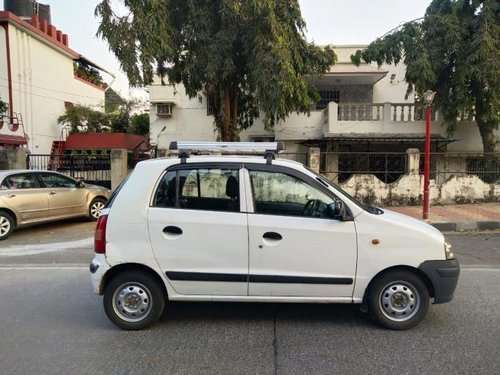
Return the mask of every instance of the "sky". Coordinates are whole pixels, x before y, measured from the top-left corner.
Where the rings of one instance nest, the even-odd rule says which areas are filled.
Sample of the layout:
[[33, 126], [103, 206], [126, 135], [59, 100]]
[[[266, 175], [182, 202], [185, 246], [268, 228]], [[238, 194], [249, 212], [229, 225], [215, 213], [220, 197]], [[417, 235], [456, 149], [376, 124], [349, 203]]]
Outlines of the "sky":
[[[303, 17], [307, 25], [307, 39], [321, 45], [330, 44], [336, 45], [357, 44], [367, 44], [400, 24], [423, 16], [431, 0], [299, 0]], [[113, 73], [116, 77], [112, 84], [112, 88], [125, 98], [138, 97], [147, 98], [145, 91], [140, 89], [130, 89], [125, 74], [120, 70], [119, 63], [111, 52], [110, 53], [106, 42], [95, 36], [100, 21], [94, 17], [94, 10], [100, 0], [40, 0], [39, 2], [50, 5], [52, 24], [69, 36], [69, 47], [81, 54], [103, 68]], [[110, 83], [111, 77], [102, 75], [106, 82]], [[123, 3], [119, 0], [112, 0], [116, 4]]]

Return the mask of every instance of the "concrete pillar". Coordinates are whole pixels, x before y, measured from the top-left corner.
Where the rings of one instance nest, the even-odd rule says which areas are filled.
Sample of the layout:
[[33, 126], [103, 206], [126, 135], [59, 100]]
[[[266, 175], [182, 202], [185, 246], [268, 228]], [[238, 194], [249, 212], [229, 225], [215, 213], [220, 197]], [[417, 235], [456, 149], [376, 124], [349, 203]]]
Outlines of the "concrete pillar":
[[308, 167], [317, 173], [319, 173], [320, 169], [320, 148], [315, 147], [311, 147], [308, 151]]
[[7, 149], [3, 148], [0, 151], [0, 170], [26, 169], [26, 149], [22, 148]]
[[111, 190], [116, 189], [123, 179], [127, 176], [128, 172], [127, 159], [127, 154], [128, 154], [126, 149], [112, 149], [110, 154], [111, 168]]
[[411, 148], [406, 150], [407, 156], [407, 175], [419, 175], [419, 174], [420, 153], [419, 149], [413, 148]]

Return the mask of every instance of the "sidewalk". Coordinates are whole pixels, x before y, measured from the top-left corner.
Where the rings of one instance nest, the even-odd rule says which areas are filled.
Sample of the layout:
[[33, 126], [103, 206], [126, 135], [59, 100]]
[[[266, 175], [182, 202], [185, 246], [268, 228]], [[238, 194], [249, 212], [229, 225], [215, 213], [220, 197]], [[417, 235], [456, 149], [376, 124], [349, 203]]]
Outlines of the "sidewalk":
[[[456, 231], [479, 230], [489, 230], [500, 229], [500, 203], [482, 203], [478, 204], [460, 204], [441, 206], [430, 206], [429, 220], [430, 224], [442, 231]], [[420, 219], [422, 219], [422, 206], [407, 206], [403, 207], [387, 207], [387, 209]]]

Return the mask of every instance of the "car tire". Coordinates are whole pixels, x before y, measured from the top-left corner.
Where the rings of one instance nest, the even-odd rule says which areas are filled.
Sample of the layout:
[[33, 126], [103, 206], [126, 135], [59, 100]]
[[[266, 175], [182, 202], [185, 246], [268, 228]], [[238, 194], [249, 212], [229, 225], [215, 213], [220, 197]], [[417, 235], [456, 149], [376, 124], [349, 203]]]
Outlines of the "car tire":
[[89, 219], [96, 222], [99, 216], [100, 212], [105, 205], [107, 201], [103, 198], [94, 198], [90, 204], [89, 206], [88, 215]]
[[119, 274], [113, 278], [105, 288], [103, 302], [105, 311], [109, 319], [118, 327], [125, 330], [139, 330], [147, 328], [158, 320], [162, 314], [165, 306], [166, 297], [165, 294], [157, 281], [149, 275], [143, 272], [133, 271], [128, 271]]
[[13, 218], [9, 213], [2, 211], [0, 211], [0, 240], [4, 240], [8, 238], [14, 229], [15, 225], [15, 222]]
[[403, 330], [413, 328], [423, 320], [427, 313], [430, 299], [428, 290], [424, 282], [415, 274], [411, 272], [403, 270], [395, 270], [384, 274], [375, 279], [368, 292], [368, 297], [367, 301], [369, 314], [376, 323], [384, 327], [395, 330]]

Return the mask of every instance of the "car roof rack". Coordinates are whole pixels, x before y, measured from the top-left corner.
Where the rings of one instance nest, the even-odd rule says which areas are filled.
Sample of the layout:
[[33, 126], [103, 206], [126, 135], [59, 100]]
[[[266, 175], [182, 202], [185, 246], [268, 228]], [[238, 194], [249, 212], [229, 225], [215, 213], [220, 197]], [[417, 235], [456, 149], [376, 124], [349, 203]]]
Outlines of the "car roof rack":
[[267, 164], [271, 164], [277, 153], [285, 149], [283, 142], [205, 142], [183, 141], [174, 141], [170, 143], [169, 150], [173, 151], [177, 150], [182, 163], [185, 163], [191, 152], [197, 154], [215, 153], [219, 153], [245, 155], [264, 155], [264, 157], [267, 161]]

